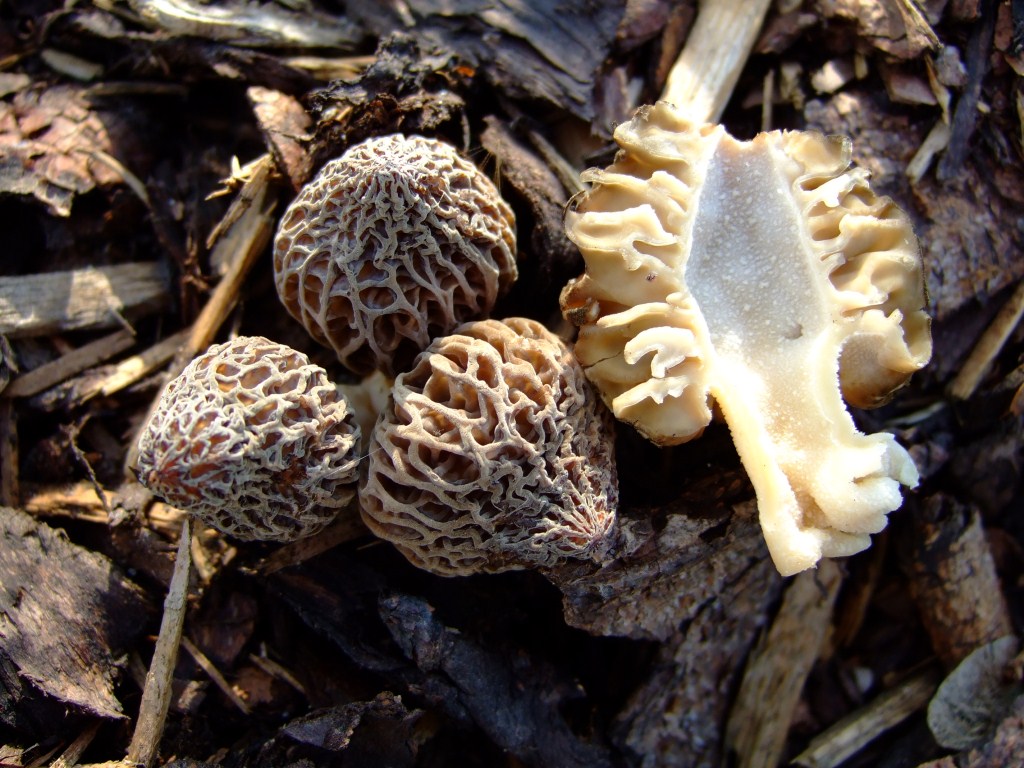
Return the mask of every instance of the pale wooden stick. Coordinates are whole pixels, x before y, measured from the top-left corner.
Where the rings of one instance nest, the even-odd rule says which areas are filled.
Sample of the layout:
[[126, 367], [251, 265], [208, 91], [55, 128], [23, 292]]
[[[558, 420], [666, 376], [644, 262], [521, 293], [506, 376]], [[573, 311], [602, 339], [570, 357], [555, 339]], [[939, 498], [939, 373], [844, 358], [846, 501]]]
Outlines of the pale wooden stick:
[[725, 737], [727, 746], [738, 755], [738, 768], [775, 768], [783, 753], [793, 714], [808, 675], [817, 658], [830, 623], [834, 604], [842, 579], [839, 567], [831, 560], [822, 560], [817, 570], [805, 571], [797, 576], [787, 590], [781, 607], [770, 629], [752, 653], [727, 723]]
[[77, 393], [75, 400], [76, 405], [97, 396], [108, 397], [135, 383], [169, 362], [182, 347], [189, 337], [191, 330], [186, 329], [164, 339], [138, 354], [129, 357], [116, 364], [107, 375], [88, 384]]
[[730, 98], [759, 33], [772, 0], [701, 0], [697, 17], [682, 52], [670, 72], [661, 98], [681, 109], [695, 122], [718, 122]]
[[154, 261], [68, 271], [0, 278], [0, 334], [15, 337], [47, 335], [59, 331], [124, 326], [124, 313], [157, 312], [169, 301], [166, 269]]
[[73, 768], [79, 764], [79, 759], [94, 739], [103, 723], [97, 720], [88, 725], [58, 758], [48, 768]]
[[843, 763], [880, 735], [926, 706], [938, 686], [940, 675], [934, 670], [927, 670], [912, 677], [896, 687], [879, 695], [867, 705], [843, 718], [811, 740], [807, 748], [793, 760], [793, 764], [807, 768], [835, 768]]
[[967, 399], [971, 397], [1024, 314], [1024, 281], [1021, 281], [1008, 302], [1004, 305], [991, 324], [982, 335], [951, 385], [949, 391], [952, 396], [959, 399]]
[[132, 346], [135, 342], [134, 334], [122, 329], [75, 349], [48, 363], [39, 366], [16, 377], [4, 392], [5, 397], [30, 397], [108, 359]]
[[191, 529], [190, 519], [186, 518], [182, 526], [173, 574], [164, 604], [164, 610], [159, 634], [147, 676], [136, 724], [125, 762], [149, 768], [156, 758], [170, 703], [172, 675], [181, 639], [185, 616], [189, 582]]

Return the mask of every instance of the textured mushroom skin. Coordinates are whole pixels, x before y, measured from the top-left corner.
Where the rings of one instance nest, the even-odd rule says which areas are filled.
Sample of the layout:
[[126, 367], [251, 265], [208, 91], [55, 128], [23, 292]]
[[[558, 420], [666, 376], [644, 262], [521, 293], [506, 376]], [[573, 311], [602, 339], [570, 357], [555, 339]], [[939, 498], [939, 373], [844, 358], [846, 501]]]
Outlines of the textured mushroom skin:
[[377, 369], [391, 376], [402, 370], [434, 338], [450, 331], [459, 323], [487, 315], [497, 299], [517, 277], [514, 214], [491, 181], [450, 146], [434, 139], [397, 134], [366, 140], [326, 165], [283, 214], [275, 241], [274, 260], [276, 287], [286, 309], [321, 343], [334, 349], [342, 363], [361, 375]]
[[240, 337], [212, 348], [191, 362], [181, 374], [169, 383], [140, 438], [137, 474], [141, 482], [166, 502], [188, 511], [215, 528], [242, 540], [288, 541], [314, 534], [326, 525], [354, 498], [358, 476], [359, 431], [346, 403], [321, 367], [312, 365], [304, 354], [261, 337]]
[[931, 344], [918, 245], [907, 217], [887, 198], [879, 198], [869, 189], [866, 171], [850, 167], [850, 141], [808, 132], [764, 132], [748, 143], [732, 139], [721, 126], [693, 125], [669, 104], [643, 108], [615, 132], [621, 150], [612, 167], [583, 174], [593, 187], [567, 215], [567, 232], [585, 256], [586, 274], [564, 289], [563, 313], [581, 328], [575, 353], [615, 414], [659, 444], [678, 444], [698, 436], [711, 419], [711, 399], [719, 404], [757, 494], [761, 524], [774, 562], [784, 575], [812, 567], [820, 558], [847, 555], [864, 549], [901, 502], [900, 486], [915, 486], [919, 476], [907, 452], [888, 434], [865, 435], [857, 430], [842, 398], [862, 407], [880, 404], [930, 358]]
[[363, 520], [375, 534], [393, 543], [415, 565], [445, 576], [555, 565], [566, 558], [599, 557], [608, 544], [617, 504], [612, 421], [566, 344], [533, 320], [514, 318], [471, 322], [435, 342], [418, 357], [413, 369], [397, 377], [390, 402], [379, 418], [370, 445], [368, 468], [359, 490]]

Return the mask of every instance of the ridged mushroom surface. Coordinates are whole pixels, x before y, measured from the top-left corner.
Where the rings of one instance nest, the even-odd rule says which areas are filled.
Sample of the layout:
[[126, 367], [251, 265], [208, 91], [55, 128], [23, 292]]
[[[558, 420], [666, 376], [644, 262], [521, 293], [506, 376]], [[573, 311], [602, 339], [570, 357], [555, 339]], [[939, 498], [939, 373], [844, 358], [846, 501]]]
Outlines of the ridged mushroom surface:
[[567, 558], [600, 557], [607, 546], [616, 511], [618, 492], [614, 460], [612, 422], [565, 343], [534, 320], [514, 318], [471, 322], [435, 342], [419, 356], [411, 370], [397, 377], [390, 402], [379, 418], [370, 445], [367, 472], [359, 489], [364, 521], [375, 534], [394, 543], [413, 564], [444, 576], [552, 566]]
[[241, 337], [215, 346], [191, 362], [181, 374], [169, 383], [140, 438], [137, 472], [140, 481], [164, 501], [188, 511], [215, 528], [242, 540], [288, 541], [314, 534], [334, 519], [354, 497], [358, 478], [359, 430], [344, 399], [324, 371], [295, 350], [261, 337]]
[[879, 405], [930, 358], [931, 343], [918, 244], [906, 215], [888, 199], [873, 194], [865, 171], [850, 167], [850, 140], [807, 132], [769, 132], [742, 143], [717, 126], [692, 124], [668, 103], [643, 108], [615, 132], [621, 150], [612, 166], [583, 174], [593, 186], [566, 216], [567, 232], [585, 256], [586, 273], [562, 292], [563, 313], [581, 328], [575, 352], [614, 414], [659, 444], [677, 444], [697, 437], [710, 421], [712, 399], [720, 407], [757, 494], [761, 524], [773, 559], [783, 575], [811, 567], [822, 557], [849, 555], [865, 548], [902, 501], [900, 486], [915, 486], [919, 475], [908, 453], [888, 434], [861, 434], [842, 401], [861, 406]]
[[320, 342], [334, 349], [343, 364], [362, 375], [376, 369], [392, 376], [405, 369], [433, 338], [446, 334], [461, 322], [485, 316], [517, 277], [514, 214], [489, 178], [448, 144], [431, 138], [397, 134], [366, 140], [327, 164], [287, 209], [280, 222], [273, 251], [277, 292], [288, 311]]

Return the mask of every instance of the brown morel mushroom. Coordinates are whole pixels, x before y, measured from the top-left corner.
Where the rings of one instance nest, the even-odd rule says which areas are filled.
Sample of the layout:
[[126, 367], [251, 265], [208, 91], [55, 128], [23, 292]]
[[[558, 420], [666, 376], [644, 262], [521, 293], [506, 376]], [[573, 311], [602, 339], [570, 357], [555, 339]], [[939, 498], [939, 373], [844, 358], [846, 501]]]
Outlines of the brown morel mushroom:
[[611, 420], [566, 344], [535, 321], [516, 318], [470, 322], [435, 342], [418, 357], [412, 369], [397, 378], [390, 401], [378, 420], [370, 445], [368, 469], [359, 488], [363, 520], [376, 535], [393, 542], [413, 564], [445, 576], [552, 566], [566, 558], [599, 558], [607, 547], [618, 503]]
[[748, 143], [735, 140], [720, 126], [694, 124], [665, 102], [643, 109], [615, 131], [620, 153], [611, 167], [584, 173], [594, 189], [577, 200], [567, 219], [567, 231], [586, 259], [586, 274], [566, 287], [561, 300], [565, 316], [581, 327], [575, 353], [615, 414], [659, 444], [678, 444], [699, 435], [711, 418], [710, 399], [720, 406], [757, 494], [761, 524], [774, 562], [784, 575], [811, 567], [822, 557], [844, 556], [864, 549], [901, 502], [900, 485], [914, 486], [919, 476], [909, 455], [890, 435], [859, 433], [842, 399], [861, 406], [878, 405], [930, 358], [931, 344], [918, 245], [906, 215], [889, 200], [872, 193], [865, 170], [850, 168], [851, 142], [810, 132], [764, 132]]
[[275, 242], [274, 261], [277, 291], [286, 308], [318, 341], [334, 349], [342, 363], [359, 374], [378, 369], [391, 376], [408, 367], [414, 357], [436, 337], [449, 332], [459, 323], [487, 315], [517, 277], [514, 215], [492, 182], [444, 141], [397, 134], [364, 141], [325, 166], [282, 216]]
[[136, 473], [143, 484], [170, 504], [191, 512], [206, 523], [239, 539], [288, 541], [314, 534], [334, 519], [354, 497], [358, 476], [359, 430], [344, 399], [320, 367], [295, 350], [260, 337], [243, 337], [212, 347], [169, 383], [140, 438]]

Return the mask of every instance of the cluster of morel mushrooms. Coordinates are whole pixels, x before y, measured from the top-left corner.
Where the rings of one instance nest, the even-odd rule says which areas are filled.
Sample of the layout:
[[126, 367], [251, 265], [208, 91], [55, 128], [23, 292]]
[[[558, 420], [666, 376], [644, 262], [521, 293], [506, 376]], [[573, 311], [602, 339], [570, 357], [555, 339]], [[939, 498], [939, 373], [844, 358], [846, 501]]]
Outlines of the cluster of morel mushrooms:
[[620, 150], [612, 166], [583, 173], [591, 189], [572, 202], [565, 227], [586, 261], [586, 272], [562, 291], [562, 312], [580, 330], [574, 347], [530, 318], [484, 319], [517, 276], [514, 216], [491, 181], [450, 145], [420, 136], [391, 135], [365, 141], [326, 165], [284, 213], [272, 253], [278, 294], [290, 314], [355, 373], [394, 376], [387, 402], [363, 438], [352, 403], [307, 356], [264, 338], [242, 337], [211, 348], [169, 384], [139, 443], [138, 477], [156, 494], [238, 539], [292, 540], [315, 534], [339, 514], [350, 514], [354, 496], [364, 523], [418, 566], [442, 575], [553, 567], [571, 557], [604, 562], [615, 555], [617, 489], [611, 413], [662, 446], [696, 439], [719, 409], [755, 488], [764, 540], [779, 571], [787, 575], [864, 549], [919, 476], [910, 456], [890, 435], [860, 433], [843, 403], [877, 407], [929, 360], [931, 346], [918, 244], [905, 213], [870, 189], [866, 171], [850, 167], [851, 141], [810, 132], [767, 132], [746, 143], [661, 101], [640, 110], [614, 133]]

